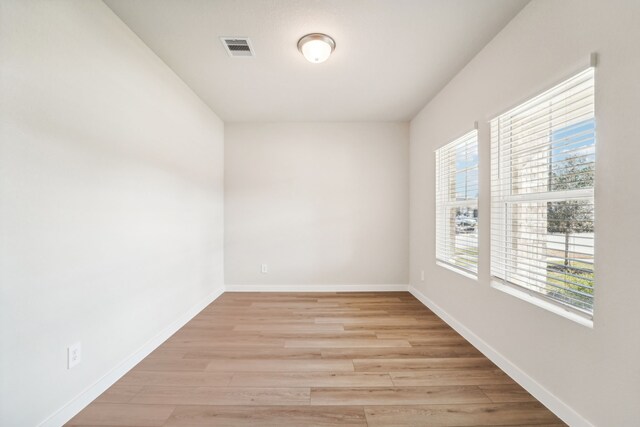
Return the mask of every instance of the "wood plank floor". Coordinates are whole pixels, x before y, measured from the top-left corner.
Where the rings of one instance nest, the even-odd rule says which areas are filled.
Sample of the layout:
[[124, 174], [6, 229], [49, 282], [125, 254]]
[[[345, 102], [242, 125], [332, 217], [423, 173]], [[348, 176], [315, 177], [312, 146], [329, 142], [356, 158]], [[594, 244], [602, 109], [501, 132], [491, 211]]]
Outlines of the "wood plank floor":
[[563, 426], [562, 422], [410, 294], [405, 292], [373, 293], [225, 293], [69, 422], [68, 426], [165, 426], [170, 427], [228, 426]]

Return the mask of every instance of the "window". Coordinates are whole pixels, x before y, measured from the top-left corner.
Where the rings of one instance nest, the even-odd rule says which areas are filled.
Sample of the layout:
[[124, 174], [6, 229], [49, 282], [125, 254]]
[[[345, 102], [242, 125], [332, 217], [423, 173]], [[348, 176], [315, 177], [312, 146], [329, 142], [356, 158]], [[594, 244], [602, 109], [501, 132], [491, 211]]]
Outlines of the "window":
[[473, 276], [477, 276], [478, 254], [478, 163], [477, 130], [474, 130], [446, 145], [436, 150], [436, 258], [440, 262], [460, 270]]
[[589, 318], [593, 314], [594, 268], [594, 197], [595, 153], [594, 68], [589, 68], [542, 94], [491, 121], [492, 170], [491, 175], [491, 275], [505, 285], [524, 290], [532, 296], [543, 299]]

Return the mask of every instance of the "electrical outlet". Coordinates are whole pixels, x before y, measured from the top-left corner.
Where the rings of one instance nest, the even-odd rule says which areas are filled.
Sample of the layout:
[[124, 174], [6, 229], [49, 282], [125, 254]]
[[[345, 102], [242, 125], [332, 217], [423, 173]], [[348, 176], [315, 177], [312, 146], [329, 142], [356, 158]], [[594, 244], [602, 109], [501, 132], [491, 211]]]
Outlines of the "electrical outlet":
[[82, 359], [81, 344], [80, 342], [73, 344], [68, 347], [68, 370], [74, 367], [80, 363]]
[[266, 273], [268, 272], [268, 268], [267, 264], [261, 264], [261, 271], [262, 273]]
[[425, 275], [424, 270], [421, 270], [421, 276], [420, 274], [421, 280], [422, 281], [426, 280], [425, 279]]

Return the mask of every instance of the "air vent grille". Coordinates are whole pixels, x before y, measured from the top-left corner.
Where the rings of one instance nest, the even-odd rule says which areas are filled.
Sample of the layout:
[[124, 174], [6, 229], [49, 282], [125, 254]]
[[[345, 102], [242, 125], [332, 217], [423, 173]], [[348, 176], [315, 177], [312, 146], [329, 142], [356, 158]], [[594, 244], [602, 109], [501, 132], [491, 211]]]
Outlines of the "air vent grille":
[[221, 37], [221, 40], [229, 56], [234, 57], [253, 57], [255, 56], [249, 39], [240, 37]]

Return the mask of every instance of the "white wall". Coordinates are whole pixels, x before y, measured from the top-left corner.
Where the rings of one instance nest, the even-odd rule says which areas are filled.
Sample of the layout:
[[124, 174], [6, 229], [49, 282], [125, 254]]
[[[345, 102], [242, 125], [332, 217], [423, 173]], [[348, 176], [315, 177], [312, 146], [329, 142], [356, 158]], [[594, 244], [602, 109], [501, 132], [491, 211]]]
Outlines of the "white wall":
[[[269, 285], [302, 285], [319, 285], [406, 284], [408, 280], [408, 123], [319, 123], [233, 124], [226, 125], [225, 146], [225, 280], [227, 285]], [[261, 274], [261, 263], [268, 263], [268, 274]]]
[[[555, 1], [532, 1], [411, 123], [411, 284], [554, 395], [592, 423], [601, 426], [636, 426], [640, 417], [640, 324], [637, 247], [640, 240], [637, 213], [640, 209], [640, 170], [637, 165], [640, 158], [640, 129], [637, 124], [640, 107], [640, 25], [640, 1], [559, 0]], [[491, 288], [489, 268], [489, 165], [490, 161], [488, 119], [587, 65], [589, 53], [594, 51], [599, 53], [596, 82], [597, 151], [596, 190], [596, 267], [595, 326], [590, 329]], [[435, 265], [434, 242], [434, 150], [472, 127], [475, 120], [480, 120], [480, 166], [481, 170], [480, 221], [480, 269], [477, 282]], [[421, 269], [426, 270], [427, 280], [420, 282]]]
[[[0, 4], [0, 347], [0, 426], [36, 426], [116, 366], [179, 317], [223, 285], [222, 245], [223, 223], [223, 123], [100, 1], [4, 1]], [[73, 370], [66, 370], [66, 346], [80, 340], [84, 361]]]

